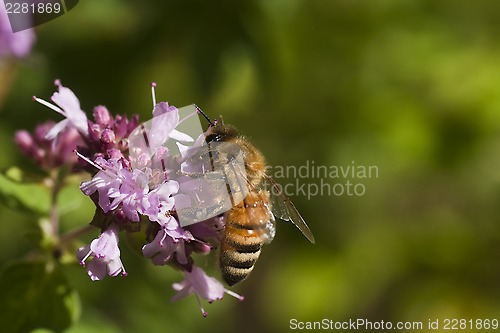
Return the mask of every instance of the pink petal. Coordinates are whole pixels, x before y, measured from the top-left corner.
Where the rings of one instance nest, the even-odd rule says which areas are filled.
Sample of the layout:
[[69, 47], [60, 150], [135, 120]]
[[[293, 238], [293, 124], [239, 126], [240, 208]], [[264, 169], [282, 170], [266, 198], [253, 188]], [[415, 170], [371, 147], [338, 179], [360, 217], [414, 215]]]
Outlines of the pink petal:
[[58, 134], [64, 130], [69, 123], [69, 121], [68, 119], [64, 119], [56, 124], [49, 130], [45, 136], [45, 139], [50, 140], [54, 139]]
[[174, 129], [170, 134], [170, 138], [171, 138], [178, 141], [185, 142], [194, 142], [194, 139], [190, 136], [187, 134]]
[[79, 101], [75, 94], [68, 88], [61, 85], [59, 85], [58, 91], [53, 94], [51, 100], [64, 110], [66, 116], [70, 123], [78, 129], [80, 133], [85, 134], [83, 135], [88, 136], [88, 127], [87, 118], [84, 112], [81, 110]]
[[92, 281], [96, 281], [104, 279], [106, 275], [107, 269], [107, 264], [102, 260], [97, 258], [93, 258], [87, 266], [87, 273], [91, 279]]

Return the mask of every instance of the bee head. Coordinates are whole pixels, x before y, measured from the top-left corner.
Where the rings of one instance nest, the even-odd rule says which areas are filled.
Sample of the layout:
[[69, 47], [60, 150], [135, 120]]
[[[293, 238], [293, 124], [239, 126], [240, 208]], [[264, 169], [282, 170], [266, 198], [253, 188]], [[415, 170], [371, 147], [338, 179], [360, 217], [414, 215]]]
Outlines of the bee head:
[[229, 141], [239, 136], [237, 129], [233, 126], [221, 123], [211, 126], [205, 139], [206, 143], [218, 142], [222, 142]]
[[206, 143], [219, 142], [229, 141], [238, 137], [239, 136], [238, 132], [235, 127], [229, 125], [225, 125], [221, 115], [220, 118], [220, 122], [216, 121], [212, 121], [199, 107], [195, 105], [197, 112], [203, 116], [209, 123], [209, 128], [206, 135], [205, 140]]

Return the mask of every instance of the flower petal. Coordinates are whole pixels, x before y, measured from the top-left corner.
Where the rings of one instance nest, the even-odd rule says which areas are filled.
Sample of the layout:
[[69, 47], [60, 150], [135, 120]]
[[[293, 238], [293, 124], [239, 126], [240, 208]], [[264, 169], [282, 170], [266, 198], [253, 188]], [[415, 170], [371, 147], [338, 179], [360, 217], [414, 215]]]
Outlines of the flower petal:
[[66, 117], [72, 125], [78, 129], [78, 131], [88, 137], [88, 123], [86, 115], [80, 108], [80, 103], [78, 99], [71, 89], [63, 86], [57, 80], [55, 84], [58, 84], [58, 91], [53, 94], [51, 100], [64, 110]]
[[45, 136], [45, 139], [48, 140], [52, 140], [68, 126], [69, 122], [69, 120], [68, 119], [64, 119], [56, 124], [49, 130]]
[[185, 142], [194, 142], [194, 139], [190, 136], [187, 134], [174, 129], [170, 134], [170, 138], [171, 138], [178, 141]]
[[87, 273], [91, 279], [92, 281], [96, 281], [104, 279], [106, 275], [107, 270], [107, 266], [106, 262], [101, 259], [97, 258], [93, 258], [87, 266]]

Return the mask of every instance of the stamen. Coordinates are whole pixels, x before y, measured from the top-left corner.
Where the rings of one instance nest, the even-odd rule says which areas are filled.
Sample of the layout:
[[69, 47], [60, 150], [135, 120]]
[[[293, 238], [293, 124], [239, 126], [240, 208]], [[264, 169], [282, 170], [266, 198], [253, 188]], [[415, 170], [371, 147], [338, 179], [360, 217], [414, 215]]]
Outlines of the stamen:
[[164, 233], [162, 237], [159, 242], [159, 245], [162, 246], [163, 246], [165, 240], [167, 236], [167, 234], [165, 230], [164, 229]]
[[151, 82], [152, 99], [153, 103], [153, 108], [155, 107], [157, 103], [156, 102], [155, 88], [157, 84], [155, 82]]
[[244, 296], [238, 294], [230, 290], [226, 289], [224, 289], [224, 292], [231, 296], [235, 297], [236, 298], [241, 301], [245, 300], [244, 299]]
[[80, 265], [85, 266], [85, 263], [86, 261], [92, 253], [92, 251], [89, 251], [80, 262]]
[[104, 169], [100, 166], [86, 157], [81, 154], [76, 150], [74, 150], [74, 151], [77, 156], [85, 161], [91, 165], [97, 168], [98, 170], [103, 171]]
[[34, 97], [33, 95], [32, 100], [37, 102], [65, 116], [66, 116], [64, 111], [58, 107], [46, 101], [35, 96]]
[[195, 293], [195, 296], [199, 306], [201, 310], [203, 316], [206, 317], [207, 317], [208, 314], [207, 313], [204, 309], [199, 298], [198, 294]]
[[192, 240], [199, 243], [203, 245], [209, 246], [212, 249], [213, 248], [210, 243], [207, 242], [197, 238], [193, 238]]
[[[215, 249], [212, 245], [207, 242], [195, 238], [191, 240], [195, 242], [196, 242], [193, 249], [195, 252], [203, 254], [207, 254], [209, 253]], [[185, 242], [189, 243], [191, 241], [189, 240]]]
[[[128, 274], [125, 270], [124, 266], [122, 265], [114, 271], [109, 273], [110, 276], [115, 276], [120, 275], [126, 277]], [[105, 257], [106, 256], [99, 257], [101, 256], [97, 257], [95, 257], [101, 259]]]
[[122, 263], [121, 268], [121, 275], [124, 277], [128, 276], [128, 274], [125, 269]]
[[75, 154], [82, 159], [99, 170], [104, 172], [106, 174], [111, 177], [115, 177], [120, 178], [123, 182], [132, 185], [130, 186], [134, 186], [137, 184], [133, 182], [135, 181], [122, 177], [124, 176], [120, 173], [115, 172], [112, 170], [106, 169], [98, 164], [92, 161], [78, 152], [78, 151], [74, 150]]

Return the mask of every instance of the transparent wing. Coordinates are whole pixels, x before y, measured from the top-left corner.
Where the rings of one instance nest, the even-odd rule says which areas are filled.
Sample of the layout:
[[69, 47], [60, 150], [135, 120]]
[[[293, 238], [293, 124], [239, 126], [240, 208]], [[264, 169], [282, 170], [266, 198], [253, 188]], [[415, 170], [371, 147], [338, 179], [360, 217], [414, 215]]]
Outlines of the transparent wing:
[[186, 161], [186, 168], [179, 170], [179, 193], [176, 197], [176, 207], [181, 225], [183, 226], [199, 222], [221, 214], [227, 211], [244, 200], [249, 191], [248, 189], [245, 168], [242, 154], [235, 154], [234, 158], [221, 165], [213, 155], [220, 151], [226, 151], [229, 149], [234, 149], [236, 145], [224, 142], [216, 142], [202, 147]]
[[246, 184], [249, 190], [249, 192], [260, 197], [260, 200], [265, 204], [259, 209], [265, 209], [269, 217], [265, 230], [266, 243], [270, 243], [274, 237], [276, 230], [275, 216], [285, 221], [291, 221], [311, 243], [315, 243], [314, 236], [304, 220], [291, 201], [283, 192], [280, 186], [276, 183], [272, 177], [265, 175], [262, 189], [256, 189], [241, 173], [240, 178], [246, 179]]
[[273, 214], [271, 208], [270, 210], [269, 205], [265, 204], [264, 206], [268, 215], [269, 219], [266, 223], [265, 230], [265, 236], [264, 241], [267, 245], [268, 244], [274, 239], [276, 232], [276, 222]]
[[232, 201], [228, 194], [226, 184], [226, 180], [223, 174], [219, 172], [209, 172], [202, 174], [190, 174], [184, 177], [190, 178], [180, 183], [180, 187], [178, 192], [175, 196], [176, 205], [176, 209], [181, 225], [185, 226], [199, 222], [219, 215], [229, 210], [232, 206]]
[[264, 187], [270, 194], [270, 200], [272, 207], [272, 213], [277, 217], [285, 221], [291, 221], [302, 233], [311, 243], [315, 243], [315, 239], [311, 231], [302, 217], [290, 199], [284, 194], [282, 189], [280, 185], [276, 183], [272, 177], [266, 175], [264, 181]]
[[249, 189], [250, 191], [244, 201], [245, 213], [248, 219], [247, 223], [249, 235], [254, 233], [262, 237], [263, 242], [266, 244], [270, 243], [274, 238], [276, 231], [275, 219], [270, 207], [268, 191], [262, 190], [257, 191], [249, 184]]
[[[276, 232], [275, 219], [271, 209], [269, 192], [263, 189], [256, 189], [247, 178], [243, 157], [239, 154], [231, 154], [234, 158], [224, 161], [223, 165], [217, 165], [217, 159], [205, 157], [210, 153], [215, 155], [218, 151], [236, 148], [223, 142], [216, 144], [228, 146], [218, 148], [210, 147], [200, 153], [201, 158], [193, 154], [194, 161], [201, 161], [206, 164], [202, 169], [206, 172], [188, 174], [189, 180], [181, 182], [180, 192], [189, 194], [189, 204], [185, 206], [178, 204], [177, 213], [181, 223], [193, 224], [208, 217], [216, 216], [227, 211], [233, 207], [243, 203], [247, 217], [253, 226], [252, 231], [262, 235], [264, 243], [269, 244], [273, 239]], [[183, 201], [177, 197], [175, 201], [179, 203]], [[191, 160], [190, 165], [195, 163]]]
[[[245, 198], [247, 187], [240, 185], [246, 183], [244, 161], [238, 145], [226, 142], [206, 142], [207, 133], [202, 130], [198, 108], [194, 105], [184, 107], [163, 113], [137, 127], [129, 137], [129, 150], [132, 168], [137, 172], [150, 176], [148, 185], [150, 189], [155, 189], [162, 185], [166, 180], [179, 183], [179, 189], [174, 196], [175, 205], [180, 225], [185, 226], [203, 221], [219, 215], [230, 209]], [[225, 155], [231, 156], [225, 160], [217, 158]]]

